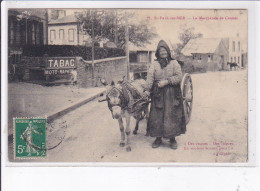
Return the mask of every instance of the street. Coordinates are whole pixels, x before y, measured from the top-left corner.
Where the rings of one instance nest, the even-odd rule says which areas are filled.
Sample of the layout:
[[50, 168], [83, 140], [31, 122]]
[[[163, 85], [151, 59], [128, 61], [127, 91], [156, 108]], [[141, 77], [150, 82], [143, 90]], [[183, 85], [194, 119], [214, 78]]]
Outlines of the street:
[[[212, 72], [192, 75], [194, 94], [192, 116], [187, 128], [186, 134], [177, 137], [178, 147], [177, 151], [169, 148], [169, 141], [164, 139], [162, 146], [156, 149], [150, 147], [155, 138], [145, 137], [146, 125], [145, 120], [141, 121], [137, 135], [131, 134], [131, 143], [132, 151], [127, 153], [125, 147], [119, 147], [120, 137], [120, 132], [117, 120], [113, 120], [106, 102], [99, 103], [97, 99], [73, 111], [62, 117], [62, 120], [66, 120], [68, 126], [65, 139], [60, 145], [51, 150], [47, 151], [47, 158], [39, 161], [48, 162], [201, 162], [246, 162], [247, 158], [247, 70], [240, 71], [218, 72]], [[131, 129], [134, 130], [135, 120], [131, 119]]]

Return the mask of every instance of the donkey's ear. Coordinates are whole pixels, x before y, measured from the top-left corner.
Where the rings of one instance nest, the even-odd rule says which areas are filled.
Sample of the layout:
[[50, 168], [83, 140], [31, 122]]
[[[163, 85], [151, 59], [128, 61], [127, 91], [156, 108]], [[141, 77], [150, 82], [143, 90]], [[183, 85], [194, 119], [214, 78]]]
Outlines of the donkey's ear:
[[101, 84], [105, 86], [107, 86], [108, 85], [105, 79], [100, 79]]
[[111, 86], [114, 86], [115, 84], [115, 83], [112, 79]]
[[125, 77], [124, 75], [122, 79], [117, 82], [120, 84], [122, 84], [124, 82], [125, 78]]

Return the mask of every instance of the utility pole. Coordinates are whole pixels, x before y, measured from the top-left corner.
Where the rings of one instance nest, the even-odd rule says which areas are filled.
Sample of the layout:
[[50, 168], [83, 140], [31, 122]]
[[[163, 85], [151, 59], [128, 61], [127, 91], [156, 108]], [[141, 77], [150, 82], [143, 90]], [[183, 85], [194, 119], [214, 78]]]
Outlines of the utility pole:
[[117, 46], [118, 40], [118, 33], [117, 29], [118, 25], [117, 27], [118, 23], [118, 19], [117, 16], [118, 18], [117, 10], [116, 8], [115, 13], [115, 38], [114, 42]]
[[94, 14], [92, 10], [91, 11], [91, 20], [92, 20], [91, 24], [91, 28], [92, 42], [92, 86], [96, 85], [95, 84], [94, 73], [94, 51], [95, 41], [94, 26]]
[[25, 28], [25, 32], [26, 46], [28, 43], [28, 19], [26, 16], [25, 20], [26, 20]]
[[131, 79], [130, 78], [129, 75], [130, 71], [129, 58], [129, 32], [128, 23], [128, 19], [127, 14], [124, 15], [126, 15], [125, 19], [126, 17], [125, 32], [125, 44], [126, 42], [125, 47], [126, 56], [127, 68], [127, 80]]
[[43, 43], [43, 44], [47, 43], [45, 44], [48, 44], [48, 19], [49, 21], [48, 14], [48, 9], [45, 9], [45, 20], [46, 24], [45, 22], [46, 27], [45, 25], [45, 32], [46, 34], [45, 37], [46, 35], [45, 39], [45, 43]]

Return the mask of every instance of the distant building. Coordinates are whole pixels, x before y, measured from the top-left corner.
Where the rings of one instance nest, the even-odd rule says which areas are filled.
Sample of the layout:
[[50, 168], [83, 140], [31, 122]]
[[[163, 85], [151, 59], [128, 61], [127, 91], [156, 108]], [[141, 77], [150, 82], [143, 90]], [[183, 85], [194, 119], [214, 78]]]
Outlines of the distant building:
[[130, 71], [133, 76], [134, 74], [133, 78], [136, 79], [142, 77], [142, 78], [146, 78], [147, 70], [150, 65], [155, 59], [155, 55], [156, 47], [158, 45], [152, 44], [147, 44], [141, 47], [138, 47], [131, 43], [129, 43], [129, 55]]
[[[49, 36], [48, 40], [48, 44], [53, 45], [84, 45], [89, 42], [90, 38], [89, 35], [86, 34], [80, 30], [80, 24], [75, 15], [74, 14], [66, 16], [62, 17], [63, 16], [58, 16], [58, 19], [54, 20], [51, 20], [48, 24], [48, 32]], [[66, 15], [65, 13], [62, 15]]]
[[233, 63], [237, 63], [241, 68], [242, 64], [242, 43], [243, 45], [241, 38], [240, 39], [239, 34], [236, 34], [238, 35], [234, 38], [227, 38], [223, 39], [223, 41], [225, 45], [228, 49], [229, 51], [229, 55], [228, 62]]
[[227, 63], [229, 58], [228, 49], [225, 45], [222, 39], [216, 38], [200, 38], [196, 39], [191, 39], [182, 50], [182, 54], [196, 65], [196, 63], [199, 63], [204, 64], [208, 71], [209, 70], [223, 70], [228, 68]]
[[25, 45], [36, 45], [47, 44], [47, 32], [46, 11], [43, 9], [10, 9], [8, 12], [8, 46], [11, 47], [16, 48], [21, 47]]
[[66, 10], [62, 9], [50, 9], [48, 13], [49, 15], [49, 19], [52, 20], [56, 20], [60, 18], [65, 17], [67, 14]]
[[47, 25], [48, 17], [46, 9], [9, 9], [8, 12], [8, 72], [11, 74], [17, 73], [19, 67], [21, 63], [21, 57], [23, 50], [24, 46], [29, 45], [40, 45], [47, 44]]

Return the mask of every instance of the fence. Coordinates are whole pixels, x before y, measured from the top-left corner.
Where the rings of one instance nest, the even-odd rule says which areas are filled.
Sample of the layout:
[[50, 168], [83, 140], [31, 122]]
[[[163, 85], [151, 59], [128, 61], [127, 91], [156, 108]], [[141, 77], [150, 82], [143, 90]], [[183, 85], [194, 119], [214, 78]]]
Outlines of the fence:
[[[91, 60], [92, 58], [92, 51], [91, 47], [82, 46], [62, 45], [42, 45], [40, 46], [28, 45], [23, 47], [23, 56], [34, 57], [41, 57], [45, 56], [50, 57], [62, 57], [66, 56], [71, 57], [81, 57], [85, 60]], [[95, 47], [94, 50], [95, 55], [94, 58], [95, 60], [100, 59], [116, 57], [125, 56], [125, 53], [123, 49], [115, 48], [107, 48]]]

